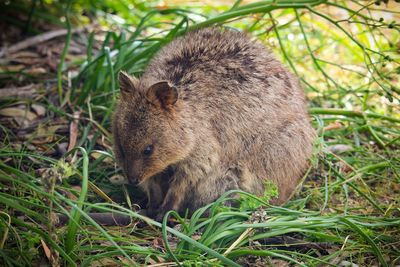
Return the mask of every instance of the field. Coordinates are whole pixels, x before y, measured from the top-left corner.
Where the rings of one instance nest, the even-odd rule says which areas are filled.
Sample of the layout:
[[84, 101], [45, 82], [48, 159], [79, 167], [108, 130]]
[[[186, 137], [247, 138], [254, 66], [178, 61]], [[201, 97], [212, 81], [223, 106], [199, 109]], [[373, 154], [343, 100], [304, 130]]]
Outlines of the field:
[[[100, 1], [68, 0], [0, 1], [0, 266], [355, 266], [400, 266], [400, 1], [281, 0], [249, 1], [172, 1], [104, 0]], [[139, 77], [150, 58], [166, 43], [189, 30], [220, 24], [243, 31], [262, 42], [300, 79], [307, 96], [312, 123], [318, 134], [310, 167], [290, 201], [281, 207], [268, 204], [269, 195], [260, 198], [241, 192], [228, 192], [217, 201], [184, 218], [173, 212], [168, 213], [161, 224], [137, 213], [144, 203], [143, 192], [125, 182], [120, 168], [116, 165], [112, 150], [111, 117], [120, 93], [116, 76], [121, 69]], [[128, 225], [100, 225], [92, 217], [95, 212], [109, 213], [131, 219]], [[240, 194], [240, 205], [232, 208], [223, 204], [235, 194]], [[176, 226], [168, 226], [168, 220], [175, 222]], [[59, 222], [60, 218], [69, 218], [68, 222]]]

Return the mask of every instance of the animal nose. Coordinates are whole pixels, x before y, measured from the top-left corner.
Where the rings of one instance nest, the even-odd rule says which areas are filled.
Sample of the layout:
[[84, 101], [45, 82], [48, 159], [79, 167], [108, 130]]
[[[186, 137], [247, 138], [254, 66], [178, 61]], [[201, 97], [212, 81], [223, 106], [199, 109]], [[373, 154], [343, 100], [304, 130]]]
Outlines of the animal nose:
[[128, 179], [129, 183], [134, 185], [138, 184], [139, 180], [137, 176], [133, 175], [128, 175]]

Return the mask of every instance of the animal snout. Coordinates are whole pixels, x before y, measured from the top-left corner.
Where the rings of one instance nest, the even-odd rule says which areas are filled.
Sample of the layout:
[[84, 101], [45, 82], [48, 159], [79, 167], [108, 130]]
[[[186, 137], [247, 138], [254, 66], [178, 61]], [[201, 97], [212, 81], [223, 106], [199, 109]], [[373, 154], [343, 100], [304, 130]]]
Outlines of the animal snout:
[[140, 181], [142, 172], [140, 165], [137, 163], [139, 162], [133, 161], [135, 162], [127, 163], [126, 162], [125, 169], [126, 177], [128, 178], [128, 182], [131, 184], [136, 185], [141, 182]]
[[128, 182], [131, 184], [135, 185], [139, 183], [139, 177], [135, 175], [129, 174], [128, 175]]

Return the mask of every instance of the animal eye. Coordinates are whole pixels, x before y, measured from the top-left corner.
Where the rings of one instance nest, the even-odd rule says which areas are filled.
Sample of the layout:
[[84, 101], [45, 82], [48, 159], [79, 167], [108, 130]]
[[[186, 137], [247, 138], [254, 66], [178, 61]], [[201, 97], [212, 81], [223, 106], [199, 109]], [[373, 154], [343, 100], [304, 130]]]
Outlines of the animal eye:
[[154, 149], [153, 145], [151, 145], [147, 146], [143, 151], [143, 154], [147, 156], [151, 155], [153, 152], [153, 147]]

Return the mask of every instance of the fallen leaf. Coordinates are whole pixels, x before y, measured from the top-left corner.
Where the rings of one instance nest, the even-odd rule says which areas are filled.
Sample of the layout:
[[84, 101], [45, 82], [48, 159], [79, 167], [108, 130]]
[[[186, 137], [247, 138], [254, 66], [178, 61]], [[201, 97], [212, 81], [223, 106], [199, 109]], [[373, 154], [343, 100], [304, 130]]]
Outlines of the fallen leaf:
[[320, 93], [316, 92], [309, 92], [308, 94], [307, 92], [306, 98], [311, 100], [315, 98], [320, 97]]
[[13, 59], [20, 58], [39, 58], [39, 55], [37, 53], [28, 51], [19, 51], [21, 52], [14, 53], [9, 56], [9, 58]]
[[31, 134], [24, 136], [25, 139], [31, 139], [33, 144], [37, 145], [38, 144], [43, 144], [52, 142], [56, 137], [55, 132], [64, 127], [64, 125], [53, 125], [49, 126], [47, 125], [39, 124], [35, 132]]
[[32, 65], [41, 64], [43, 59], [39, 58], [36, 58], [28, 57], [26, 58], [15, 58], [11, 59], [11, 61], [17, 63], [32, 66]]
[[336, 144], [334, 145], [328, 146], [327, 149], [329, 151], [332, 153], [336, 154], [340, 154], [345, 152], [352, 151], [353, 149], [353, 147], [349, 145], [341, 144]]
[[196, 241], [199, 240], [200, 240], [201, 236], [202, 235], [194, 234], [196, 235], [192, 235], [191, 238]]
[[70, 135], [69, 144], [67, 151], [71, 151], [75, 146], [77, 141], [78, 131], [78, 125], [79, 119], [81, 112], [79, 111], [73, 113], [73, 120], [70, 124], [69, 135]]
[[[171, 263], [165, 262], [165, 259], [159, 256], [154, 255], [153, 258], [149, 258], [148, 263], [150, 264], [146, 266], [156, 266], [163, 267], [172, 266], [176, 266], [176, 264], [175, 262]], [[152, 259], [155, 258], [156, 260]]]
[[338, 266], [345, 267], [358, 267], [358, 265], [348, 261], [342, 260], [344, 261], [341, 261], [338, 265]]
[[25, 73], [29, 74], [33, 76], [43, 74], [45, 74], [49, 72], [45, 69], [41, 67], [37, 68], [34, 68], [26, 70]]
[[89, 266], [94, 267], [111, 266], [120, 266], [120, 264], [113, 259], [109, 258], [101, 258], [103, 259], [96, 260], [91, 262]]
[[325, 127], [324, 128], [323, 130], [326, 132], [332, 130], [334, 130], [339, 129], [343, 127], [343, 124], [340, 122], [336, 121], [332, 123], [331, 123]]
[[345, 173], [345, 174], [353, 172], [353, 168], [348, 164], [342, 161], [341, 161], [336, 164], [339, 168], [341, 173]]
[[152, 242], [153, 244], [152, 246], [156, 248], [164, 248], [164, 240], [163, 242], [162, 238], [154, 238]]
[[14, 107], [9, 107], [11, 108], [4, 108], [0, 110], [0, 115], [8, 117], [16, 117], [25, 118], [31, 121], [35, 120], [37, 118], [36, 114], [26, 109], [27, 108], [23, 109]]
[[3, 72], [19, 72], [25, 68], [27, 68], [25, 67], [27, 66], [19, 64], [21, 65], [14, 65], [4, 66], [0, 66], [0, 73]]
[[31, 107], [38, 116], [40, 117], [44, 115], [45, 115], [46, 111], [45, 107], [41, 105], [37, 104], [32, 104]]
[[41, 243], [46, 256], [50, 261], [51, 258], [51, 251], [47, 245], [43, 240], [44, 239], [41, 239]]
[[31, 85], [28, 85], [20, 87], [14, 87], [4, 88], [0, 89], [0, 98], [11, 97], [18, 97], [27, 96], [32, 97], [36, 95], [37, 94], [36, 87], [37, 89], [37, 85], [33, 84], [29, 84]]
[[[97, 152], [92, 152], [91, 155], [92, 158], [97, 159], [104, 155], [104, 154]], [[113, 163], [113, 161], [110, 157], [106, 157], [103, 159], [103, 163], [104, 162], [111, 164]]]

